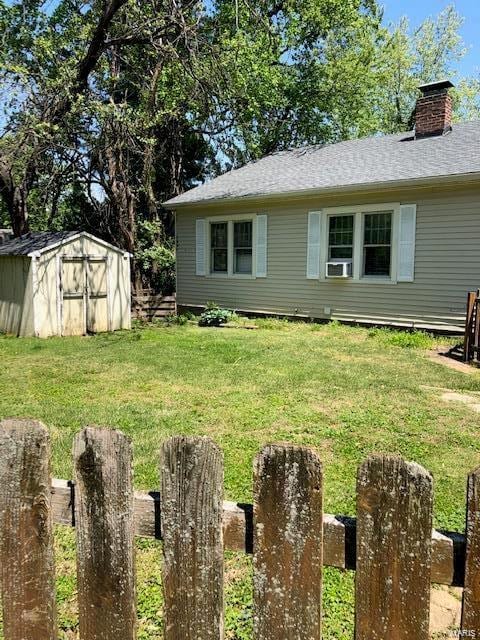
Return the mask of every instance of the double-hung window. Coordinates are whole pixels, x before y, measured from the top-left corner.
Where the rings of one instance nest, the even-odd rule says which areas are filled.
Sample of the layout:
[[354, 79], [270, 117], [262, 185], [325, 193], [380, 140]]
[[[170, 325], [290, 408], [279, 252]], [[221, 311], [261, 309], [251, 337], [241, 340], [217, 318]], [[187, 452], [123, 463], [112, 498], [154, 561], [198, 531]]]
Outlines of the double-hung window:
[[233, 222], [233, 272], [237, 274], [252, 274], [253, 250], [253, 221], [243, 221]]
[[329, 234], [328, 257], [328, 261], [343, 260], [353, 260], [354, 230], [354, 214], [345, 214], [343, 215], [333, 215], [329, 216]]
[[212, 223], [210, 226], [210, 237], [211, 255], [210, 264], [212, 273], [228, 273], [228, 222], [221, 222], [219, 223]]
[[222, 221], [211, 221], [209, 225], [210, 265], [209, 271], [213, 275], [217, 274], [248, 276], [253, 275], [253, 218], [248, 219], [234, 219]]
[[[326, 208], [316, 212], [309, 212], [308, 225], [307, 277], [311, 279], [316, 277], [359, 281], [382, 282], [412, 281], [414, 267], [415, 205], [405, 205], [398, 203], [360, 205]], [[337, 269], [338, 263], [347, 263], [349, 268]]]
[[392, 211], [382, 212], [368, 213], [364, 214], [363, 262], [363, 276], [387, 277], [391, 277], [392, 221]]

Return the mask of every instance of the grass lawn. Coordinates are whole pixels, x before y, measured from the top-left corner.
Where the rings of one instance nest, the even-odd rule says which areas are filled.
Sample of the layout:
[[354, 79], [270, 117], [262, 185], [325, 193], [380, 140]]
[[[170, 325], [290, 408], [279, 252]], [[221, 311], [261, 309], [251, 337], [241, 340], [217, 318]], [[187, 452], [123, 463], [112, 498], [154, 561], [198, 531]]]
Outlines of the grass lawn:
[[[135, 484], [138, 489], [158, 489], [158, 453], [161, 440], [172, 434], [202, 434], [214, 438], [224, 451], [226, 498], [241, 501], [251, 501], [251, 472], [253, 456], [264, 442], [287, 441], [317, 447], [324, 462], [326, 512], [354, 514], [356, 465], [371, 452], [398, 453], [427, 467], [435, 479], [435, 526], [463, 530], [466, 474], [480, 463], [479, 415], [461, 403], [446, 403], [439, 398], [445, 390], [480, 393], [480, 372], [469, 375], [446, 368], [428, 359], [426, 350], [448, 340], [413, 334], [330, 325], [296, 324], [266, 320], [258, 322], [260, 330], [230, 329], [202, 329], [192, 326], [165, 326], [92, 337], [42, 340], [0, 337], [0, 417], [25, 416], [41, 419], [50, 429], [53, 442], [53, 470], [56, 477], [70, 478], [72, 436], [86, 423], [118, 427], [133, 438], [135, 454]], [[156, 541], [138, 540], [139, 640], [162, 639], [161, 620], [160, 548]], [[251, 639], [250, 560], [239, 554], [227, 553], [227, 637], [231, 639]], [[353, 573], [328, 569], [325, 582], [325, 640], [351, 638], [353, 618]], [[76, 638], [74, 548], [72, 531], [57, 528], [59, 613], [62, 638]]]

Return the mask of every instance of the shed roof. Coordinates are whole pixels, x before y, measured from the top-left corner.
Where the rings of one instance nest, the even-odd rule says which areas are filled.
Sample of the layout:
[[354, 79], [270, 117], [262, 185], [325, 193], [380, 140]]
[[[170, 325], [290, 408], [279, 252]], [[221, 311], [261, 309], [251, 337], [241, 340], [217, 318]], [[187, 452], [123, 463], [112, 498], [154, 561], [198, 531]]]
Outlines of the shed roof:
[[480, 121], [454, 124], [452, 131], [442, 136], [415, 139], [413, 132], [357, 139], [332, 144], [311, 146], [274, 153], [235, 170], [230, 171], [165, 203], [170, 208], [184, 205], [245, 198], [314, 192], [325, 190], [388, 186], [423, 181], [438, 180], [447, 177], [480, 175]]
[[84, 236], [89, 238], [117, 252], [124, 254], [126, 252], [119, 248], [109, 243], [86, 232], [74, 231], [64, 231], [60, 232], [31, 232], [20, 237], [9, 240], [0, 246], [0, 256], [4, 255], [11, 256], [27, 256], [31, 257], [32, 255], [45, 252], [79, 237]]

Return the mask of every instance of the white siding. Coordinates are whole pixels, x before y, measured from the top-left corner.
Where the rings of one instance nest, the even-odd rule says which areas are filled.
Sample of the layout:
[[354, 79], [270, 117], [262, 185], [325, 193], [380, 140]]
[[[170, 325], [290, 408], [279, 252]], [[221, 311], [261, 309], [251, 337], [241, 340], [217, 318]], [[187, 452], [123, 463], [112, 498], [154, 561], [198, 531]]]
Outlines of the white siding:
[[[177, 213], [177, 299], [179, 305], [204, 305], [209, 299], [225, 306], [242, 310], [300, 315], [310, 317], [425, 325], [459, 325], [463, 323], [466, 292], [478, 288], [480, 283], [480, 188], [459, 191], [419, 190], [399, 193], [311, 199], [300, 205], [296, 203], [291, 206], [262, 204], [262, 210], [268, 214], [268, 274], [266, 279], [242, 280], [195, 276], [195, 222], [197, 218], [225, 213], [222, 209], [210, 207], [181, 210]], [[415, 278], [413, 282], [373, 283], [347, 281], [313, 280], [306, 279], [308, 213], [326, 207], [387, 202], [417, 203], [415, 250]], [[228, 213], [245, 212], [247, 208], [228, 205]], [[257, 203], [250, 210], [259, 209]]]
[[30, 258], [11, 256], [0, 256], [0, 331], [15, 335], [32, 336], [34, 332], [32, 302], [32, 283], [31, 262]]
[[60, 334], [60, 329], [58, 319], [58, 298], [57, 257], [62, 255], [71, 256], [93, 255], [98, 256], [108, 256], [110, 261], [109, 270], [110, 274], [109, 283], [109, 289], [112, 330], [127, 329], [131, 328], [130, 271], [129, 259], [124, 258], [123, 254], [111, 250], [94, 240], [85, 237], [81, 237], [63, 246], [44, 253], [39, 259], [37, 269], [37, 284], [35, 295], [36, 328], [40, 337], [46, 337]]

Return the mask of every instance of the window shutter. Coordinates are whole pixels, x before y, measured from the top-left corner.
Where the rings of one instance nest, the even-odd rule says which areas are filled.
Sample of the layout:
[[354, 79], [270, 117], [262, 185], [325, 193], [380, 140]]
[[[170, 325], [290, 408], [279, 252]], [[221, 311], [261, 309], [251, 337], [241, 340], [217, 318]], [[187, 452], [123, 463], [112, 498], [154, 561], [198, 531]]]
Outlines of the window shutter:
[[416, 226], [416, 204], [400, 205], [399, 243], [398, 254], [398, 262], [397, 281], [410, 282], [414, 280], [415, 240]]
[[205, 248], [206, 240], [206, 221], [203, 219], [197, 219], [196, 222], [196, 276], [205, 276], [206, 274], [205, 262], [206, 254], [206, 246]]
[[267, 277], [267, 215], [261, 215], [256, 216], [256, 278], [263, 278]]
[[319, 279], [320, 275], [320, 256], [321, 234], [321, 212], [309, 212], [308, 216], [307, 263], [307, 270], [306, 277], [309, 279]]

